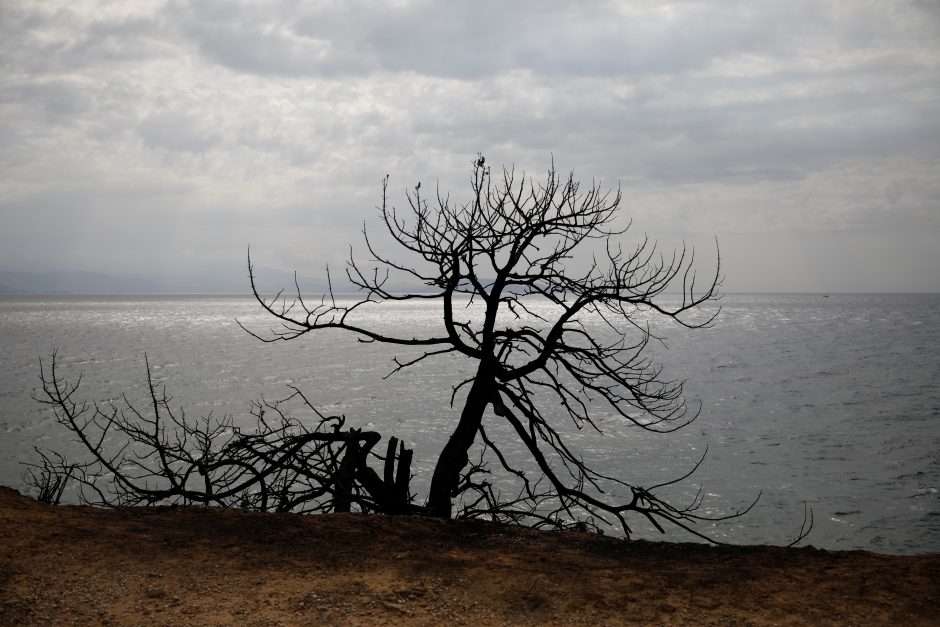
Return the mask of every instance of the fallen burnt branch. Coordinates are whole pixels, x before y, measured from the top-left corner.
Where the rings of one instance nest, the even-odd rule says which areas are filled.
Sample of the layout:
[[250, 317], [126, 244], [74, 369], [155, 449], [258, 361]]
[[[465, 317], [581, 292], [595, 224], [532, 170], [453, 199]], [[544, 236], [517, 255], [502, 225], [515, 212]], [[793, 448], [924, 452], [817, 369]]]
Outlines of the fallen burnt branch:
[[[91, 403], [76, 399], [81, 377], [73, 383], [61, 377], [55, 352], [48, 365], [41, 363], [42, 395], [36, 400], [52, 408], [57, 422], [71, 432], [89, 455], [85, 460], [71, 460], [56, 452], [37, 449], [40, 462], [28, 464], [23, 481], [38, 491], [38, 499], [58, 504], [69, 483], [77, 484], [78, 497], [81, 503], [103, 506], [123, 506], [169, 504], [198, 504], [276, 512], [365, 512], [402, 513], [419, 511], [409, 490], [412, 452], [395, 438], [389, 438], [384, 457], [374, 451], [381, 438], [380, 433], [345, 427], [345, 417], [322, 415], [297, 387], [286, 399], [254, 402], [250, 410], [255, 422], [251, 429], [240, 428], [231, 417], [188, 419], [183, 409], [174, 409], [164, 387], [157, 385], [147, 362], [148, 408], [144, 412], [123, 395], [120, 402]], [[298, 404], [312, 413], [312, 428], [289, 414], [286, 407]], [[382, 463], [381, 476], [368, 464], [373, 459]]]
[[[57, 422], [71, 432], [89, 456], [77, 461], [57, 452], [37, 448], [38, 462], [25, 464], [24, 483], [34, 489], [38, 500], [58, 505], [71, 484], [80, 503], [108, 507], [171, 504], [197, 504], [271, 512], [317, 513], [358, 511], [391, 514], [429, 514], [428, 507], [416, 505], [410, 489], [412, 454], [396, 437], [389, 437], [384, 456], [375, 452], [382, 436], [377, 432], [345, 427], [345, 417], [322, 415], [298, 388], [281, 401], [256, 400], [251, 406], [254, 428], [240, 428], [231, 417], [188, 419], [182, 409], [174, 410], [164, 387], [156, 385], [147, 362], [148, 410], [142, 411], [123, 395], [119, 401], [92, 403], [76, 399], [81, 379], [71, 383], [60, 375], [55, 352], [47, 365], [41, 361], [42, 396], [36, 400], [52, 408]], [[513, 466], [481, 425], [479, 459], [466, 467], [452, 496], [460, 505], [454, 517], [547, 529], [594, 531], [617, 527], [611, 517], [630, 533], [622, 514], [626, 511], [641, 512], [660, 532], [665, 521], [710, 542], [721, 544], [689, 527], [696, 522], [725, 520], [744, 514], [753, 506], [726, 516], [712, 517], [697, 515], [698, 499], [685, 509], [675, 508], [652, 494], [658, 488], [683, 480], [697, 468], [675, 480], [645, 489], [613, 480], [633, 493], [633, 501], [615, 509], [585, 494], [585, 485], [609, 478], [589, 470], [579, 461], [564, 468], [577, 468], [571, 488], [559, 477], [537, 444], [533, 433], [519, 433], [539, 463], [536, 469]], [[515, 479], [516, 490], [504, 481], [492, 483], [488, 457], [498, 459], [498, 468]], [[312, 413], [311, 428], [286, 410], [296, 404]], [[793, 544], [804, 538], [813, 525], [810, 512]], [[521, 431], [521, 424], [504, 405], [499, 409]], [[378, 461], [381, 475], [369, 463]]]

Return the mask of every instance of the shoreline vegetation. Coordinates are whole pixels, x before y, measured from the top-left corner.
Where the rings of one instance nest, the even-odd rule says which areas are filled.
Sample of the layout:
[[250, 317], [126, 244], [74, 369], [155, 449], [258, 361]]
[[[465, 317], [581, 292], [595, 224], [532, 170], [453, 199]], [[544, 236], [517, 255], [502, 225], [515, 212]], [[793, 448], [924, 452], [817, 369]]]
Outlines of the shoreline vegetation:
[[0, 624], [292, 625], [297, 624], [465, 624], [472, 625], [535, 624], [940, 625], [940, 554], [897, 556], [864, 552], [757, 546], [728, 547], [626, 540], [579, 532], [543, 532], [482, 522], [458, 522], [410, 516], [332, 514], [311, 516], [268, 514], [197, 506], [104, 509], [76, 506], [48, 506], [0, 485]]

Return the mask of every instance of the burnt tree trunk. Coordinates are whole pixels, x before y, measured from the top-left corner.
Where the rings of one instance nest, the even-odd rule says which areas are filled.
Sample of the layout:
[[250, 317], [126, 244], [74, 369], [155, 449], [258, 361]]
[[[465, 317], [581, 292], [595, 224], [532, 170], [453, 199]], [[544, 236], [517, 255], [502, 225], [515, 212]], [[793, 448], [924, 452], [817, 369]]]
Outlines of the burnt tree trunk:
[[495, 370], [486, 360], [482, 360], [468, 395], [457, 426], [441, 452], [432, 477], [427, 507], [427, 511], [431, 516], [450, 518], [452, 514], [452, 499], [459, 483], [462, 470], [466, 467], [469, 460], [468, 452], [473, 444], [481, 423], [487, 405], [493, 397], [495, 386]]
[[359, 460], [355, 478], [370, 496], [377, 511], [390, 515], [407, 513], [410, 509], [409, 490], [411, 466], [413, 451], [404, 447], [397, 438], [391, 437], [388, 443], [384, 466], [383, 477], [366, 464], [367, 460], [362, 456]]

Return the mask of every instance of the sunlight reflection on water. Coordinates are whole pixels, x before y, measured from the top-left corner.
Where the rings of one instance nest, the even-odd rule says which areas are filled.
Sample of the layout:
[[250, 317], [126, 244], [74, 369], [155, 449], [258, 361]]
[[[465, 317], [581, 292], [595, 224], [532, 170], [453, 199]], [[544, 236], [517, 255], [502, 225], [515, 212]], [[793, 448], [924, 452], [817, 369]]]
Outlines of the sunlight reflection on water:
[[[714, 328], [695, 332], [656, 326], [668, 339], [648, 347], [670, 377], [688, 380], [686, 395], [703, 403], [700, 419], [671, 436], [645, 433], [603, 407], [594, 416], [604, 435], [569, 428], [571, 441], [598, 468], [642, 485], [681, 475], [708, 450], [706, 460], [692, 480], [669, 490], [679, 499], [691, 499], [701, 484], [709, 495], [704, 506], [715, 513], [740, 507], [762, 491], [761, 502], [747, 518], [715, 528], [715, 536], [737, 542], [782, 542], [798, 530], [804, 499], [816, 511], [817, 524], [809, 543], [829, 548], [858, 548], [900, 553], [940, 551], [940, 382], [940, 297], [927, 295], [730, 295], [721, 300], [722, 312]], [[213, 297], [162, 298], [1, 297], [0, 302], [0, 343], [6, 355], [0, 367], [0, 483], [20, 486], [18, 462], [31, 456], [32, 445], [68, 447], [46, 411], [30, 398], [38, 387], [39, 360], [58, 348], [64, 371], [73, 377], [82, 372], [84, 397], [145, 399], [144, 354], [173, 397], [191, 415], [246, 415], [249, 401], [262, 395], [270, 399], [284, 397], [287, 383], [300, 387], [325, 413], [345, 413], [351, 423], [401, 437], [415, 449], [415, 488], [420, 492], [457, 416], [448, 404], [452, 388], [473, 371], [467, 359], [447, 355], [383, 380], [394, 367], [392, 359], [421, 353], [360, 342], [339, 332], [315, 333], [290, 343], [262, 344], [240, 330], [234, 320], [263, 333], [273, 322], [246, 299]], [[439, 306], [429, 300], [366, 308], [362, 323], [410, 337], [442, 333]], [[508, 429], [494, 422], [487, 431], [514, 442]], [[479, 316], [478, 305], [458, 310], [458, 318]], [[506, 446], [508, 456], [522, 455], [520, 445]], [[533, 303], [535, 313], [550, 314], [548, 305]], [[640, 525], [641, 535], [658, 536]]]

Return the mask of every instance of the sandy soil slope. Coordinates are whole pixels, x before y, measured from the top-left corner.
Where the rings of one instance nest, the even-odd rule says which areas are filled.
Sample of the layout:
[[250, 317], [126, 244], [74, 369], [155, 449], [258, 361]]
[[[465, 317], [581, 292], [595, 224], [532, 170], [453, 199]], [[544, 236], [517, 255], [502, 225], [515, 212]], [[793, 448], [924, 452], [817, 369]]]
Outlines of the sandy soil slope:
[[259, 514], [194, 507], [108, 510], [79, 507], [48, 507], [0, 486], [0, 624], [130, 624], [163, 625], [396, 624], [628, 624], [813, 625], [940, 624], [940, 555], [908, 557], [767, 547], [716, 548], [698, 545], [623, 541], [590, 534], [540, 532], [481, 523], [458, 523], [407, 517], [336, 515], [309, 517]]

